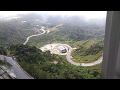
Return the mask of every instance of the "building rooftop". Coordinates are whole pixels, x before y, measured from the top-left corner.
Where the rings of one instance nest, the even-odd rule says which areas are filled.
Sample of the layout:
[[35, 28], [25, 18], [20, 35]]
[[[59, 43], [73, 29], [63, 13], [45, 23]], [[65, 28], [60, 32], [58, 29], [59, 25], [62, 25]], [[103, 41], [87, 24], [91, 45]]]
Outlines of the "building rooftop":
[[59, 46], [58, 49], [61, 50], [65, 50], [65, 47], [63, 46]]

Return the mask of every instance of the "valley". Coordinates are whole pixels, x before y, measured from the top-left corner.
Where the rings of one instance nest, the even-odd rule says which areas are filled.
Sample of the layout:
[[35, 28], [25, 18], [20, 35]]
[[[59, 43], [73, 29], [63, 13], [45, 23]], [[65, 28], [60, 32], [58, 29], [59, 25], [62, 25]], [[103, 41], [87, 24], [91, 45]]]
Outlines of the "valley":
[[[15, 56], [17, 61], [24, 70], [34, 78], [37, 79], [88, 79], [92, 78], [93, 79], [97, 79], [101, 78], [101, 68], [104, 40], [104, 24], [97, 24], [93, 22], [93, 23], [89, 24], [88, 22], [82, 21], [80, 20], [82, 19], [77, 19], [78, 22], [75, 22], [76, 19], [71, 19], [74, 17], [69, 17], [69, 19], [65, 18], [61, 19], [56, 19], [56, 17], [52, 17], [52, 19], [46, 18], [45, 19], [47, 20], [43, 20], [42, 16], [41, 16], [34, 14], [28, 14], [27, 18], [25, 15], [21, 15], [21, 17], [22, 18], [0, 21], [1, 28], [0, 26], [0, 55], [13, 56]], [[36, 16], [33, 18], [31, 17]]]

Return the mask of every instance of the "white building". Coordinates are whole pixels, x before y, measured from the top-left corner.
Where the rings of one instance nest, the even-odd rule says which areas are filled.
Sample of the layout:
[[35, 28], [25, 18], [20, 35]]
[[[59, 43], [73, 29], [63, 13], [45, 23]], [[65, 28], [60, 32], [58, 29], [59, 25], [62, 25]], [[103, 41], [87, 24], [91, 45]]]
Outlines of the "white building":
[[61, 53], [66, 53], [66, 48], [63, 46], [59, 46], [58, 48]]

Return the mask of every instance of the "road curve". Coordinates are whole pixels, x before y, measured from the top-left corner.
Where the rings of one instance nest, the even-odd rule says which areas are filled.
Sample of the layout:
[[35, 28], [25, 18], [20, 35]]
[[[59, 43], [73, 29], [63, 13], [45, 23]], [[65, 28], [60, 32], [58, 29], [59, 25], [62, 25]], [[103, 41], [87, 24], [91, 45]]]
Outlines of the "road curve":
[[[8, 63], [10, 63], [12, 65], [12, 69], [13, 69], [17, 79], [34, 79], [34, 78], [30, 76], [27, 72], [23, 70], [21, 66], [19, 65], [15, 59], [14, 57], [14, 59], [11, 57], [4, 56], [4, 57]], [[38, 36], [44, 34], [45, 34], [45, 30], [42, 28], [39, 30], [44, 31], [40, 34], [38, 34], [32, 35], [28, 37], [27, 38], [25, 42], [22, 44], [24, 45], [28, 42], [31, 37]], [[2, 56], [1, 55], [1, 57], [2, 57]]]
[[[9, 57], [2, 55], [0, 55], [0, 58], [4, 58], [3, 59], [5, 58], [8, 63], [12, 65], [12, 70], [13, 70], [15, 74], [17, 79], [34, 79], [34, 78], [30, 76], [27, 72], [23, 70], [21, 66], [19, 65], [15, 59], [16, 58]], [[22, 44], [24, 45], [28, 42], [31, 37], [39, 36], [40, 35], [45, 34], [45, 30], [43, 28], [39, 29], [43, 32], [39, 34], [32, 35], [28, 37], [27, 38], [25, 42]]]
[[103, 57], [102, 55], [98, 60], [91, 63], [81, 63], [81, 66], [92, 66], [102, 63]]
[[69, 48], [67, 53], [66, 56], [67, 61], [72, 64], [78, 66], [82, 66], [87, 67], [88, 66], [92, 66], [102, 63], [103, 56], [102, 56], [97, 60], [93, 62], [89, 63], [81, 63], [73, 62], [75, 61], [71, 60], [70, 56], [71, 56], [72, 49], [73, 51], [72, 47], [66, 44], [63, 45], [65, 45]]
[[46, 31], [45, 30], [41, 28], [40, 30], [43, 31], [42, 33], [38, 34], [32, 35], [28, 37], [27, 38], [25, 42], [22, 44], [24, 45], [28, 42], [31, 37], [39, 36], [40, 35], [45, 34]]
[[[102, 61], [103, 57], [101, 56], [98, 60], [91, 63], [81, 63], [73, 62], [75, 61], [71, 60], [70, 56], [71, 56], [72, 49], [73, 51], [72, 47], [67, 44], [62, 44], [68, 47], [68, 51], [66, 55], [66, 58], [68, 62], [74, 65], [78, 66], [82, 66], [87, 67], [88, 66], [92, 66], [102, 63]], [[24, 45], [28, 42], [31, 37], [38, 36], [44, 34], [45, 34], [46, 31], [42, 28], [40, 30], [44, 31], [40, 34], [30, 35], [32, 36], [27, 37], [26, 41], [22, 44]]]

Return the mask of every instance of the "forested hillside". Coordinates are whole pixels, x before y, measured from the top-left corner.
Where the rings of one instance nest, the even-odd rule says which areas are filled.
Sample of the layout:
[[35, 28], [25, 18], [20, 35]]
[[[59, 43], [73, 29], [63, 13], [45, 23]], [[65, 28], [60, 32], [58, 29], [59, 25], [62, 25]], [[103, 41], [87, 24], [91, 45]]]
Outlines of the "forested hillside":
[[[57, 27], [58, 31], [51, 34], [50, 37], [50, 38], [54, 38], [58, 39], [63, 40], [63, 37], [64, 38], [68, 40], [76, 40], [74, 41], [80, 40], [92, 38], [103, 38], [104, 36], [104, 30], [105, 26], [104, 24], [105, 20], [101, 21], [100, 20], [96, 20], [96, 23], [95, 20], [87, 21], [86, 21], [84, 17], [80, 16], [68, 16], [64, 17], [58, 16], [51, 16], [47, 15], [45, 16], [32, 13], [31, 14], [23, 15], [22, 14], [18, 15], [20, 17], [16, 19], [0, 19], [0, 41], [1, 45], [4, 44], [12, 44], [23, 43], [27, 37], [33, 34], [38, 33], [35, 28], [40, 29], [41, 26], [43, 26], [48, 29], [52, 28], [58, 25], [62, 24], [63, 25], [59, 28], [58, 29]], [[49, 35], [48, 36], [49, 38]]]
[[[65, 56], [55, 55], [56, 54], [51, 54], [50, 51], [42, 52], [39, 48], [47, 44], [56, 43], [61, 43], [70, 45], [70, 46], [75, 49], [70, 53], [72, 53], [70, 57], [76, 62], [83, 62], [87, 63], [92, 62], [96, 60], [100, 57], [102, 56], [103, 50], [104, 41], [105, 29], [105, 19], [101, 20], [97, 19], [94, 19], [86, 20], [86, 18], [82, 16], [63, 16], [55, 15], [57, 16], [37, 14], [32, 13], [30, 14], [25, 14], [27, 15], [19, 14], [19, 18], [15, 19], [6, 18], [2, 19], [0, 19], [0, 55], [13, 56], [17, 57], [16, 58], [16, 59], [25, 71], [26, 71], [32, 76], [37, 79], [96, 79], [101, 78], [101, 64], [95, 66], [87, 67], [75, 66], [71, 64], [66, 60]], [[39, 36], [30, 38], [26, 45], [22, 45], [25, 41], [28, 36], [35, 34], [39, 34], [38, 30], [42, 27], [46, 28], [44, 30], [49, 32]]]
[[92, 25], [88, 26], [81, 26], [73, 24], [67, 23], [62, 24], [56, 25], [56, 26], [51, 28], [47, 28], [47, 30], [50, 30], [51, 32], [47, 34], [37, 37], [31, 38], [28, 43], [28, 45], [34, 45], [38, 47], [42, 47], [41, 46], [46, 44], [58, 42], [61, 43], [67, 43], [71, 45], [72, 45], [76, 42], [83, 40], [87, 40], [96, 38], [96, 39], [100, 40], [101, 39], [103, 40], [105, 32], [104, 27], [96, 26]]
[[64, 57], [53, 54], [49, 54], [51, 53], [49, 51], [45, 52], [43, 52], [35, 47], [31, 47], [27, 45], [11, 45], [13, 46], [9, 46], [8, 49], [10, 52], [10, 54], [14, 55], [17, 59], [21, 66], [31, 75], [35, 78], [40, 79], [76, 79], [93, 78], [100, 78], [100, 65], [95, 67], [89, 68], [89, 69], [81, 67], [74, 66], [67, 62], [65, 58]]
[[22, 18], [14, 19], [9, 19], [11, 20], [7, 19], [9, 20], [6, 19], [0, 20], [0, 45], [4, 45], [15, 44], [21, 43], [21, 44], [25, 41], [27, 37], [33, 34], [37, 34], [38, 32], [37, 33], [36, 29], [40, 29], [41, 28], [40, 26], [36, 26], [35, 22], [31, 22], [34, 20], [32, 19], [31, 21], [27, 21], [27, 18], [23, 17], [25, 18], [20, 17]]

